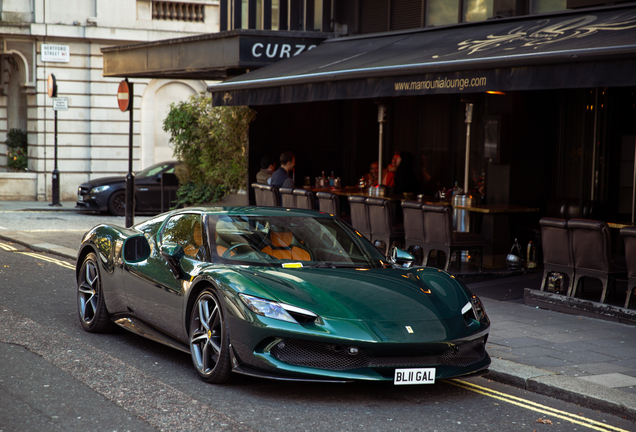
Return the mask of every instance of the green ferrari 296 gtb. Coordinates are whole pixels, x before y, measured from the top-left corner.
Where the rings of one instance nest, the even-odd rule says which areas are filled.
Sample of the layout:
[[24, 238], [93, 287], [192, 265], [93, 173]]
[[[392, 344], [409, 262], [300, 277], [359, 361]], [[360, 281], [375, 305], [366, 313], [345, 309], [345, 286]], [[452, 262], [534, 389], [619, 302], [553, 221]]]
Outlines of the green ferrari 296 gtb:
[[414, 256], [394, 247], [387, 257], [368, 240], [337, 217], [316, 211], [267, 207], [204, 207], [170, 211], [128, 228], [101, 224], [84, 234], [77, 258], [78, 312], [83, 329], [90, 332], [106, 332], [115, 324], [151, 339], [191, 354], [193, 365], [204, 382], [225, 383], [243, 375], [286, 380], [343, 382], [355, 380], [391, 381], [395, 384], [432, 384], [437, 380], [486, 372], [491, 361], [485, 349], [490, 323], [481, 301], [453, 276], [435, 268], [410, 267]]

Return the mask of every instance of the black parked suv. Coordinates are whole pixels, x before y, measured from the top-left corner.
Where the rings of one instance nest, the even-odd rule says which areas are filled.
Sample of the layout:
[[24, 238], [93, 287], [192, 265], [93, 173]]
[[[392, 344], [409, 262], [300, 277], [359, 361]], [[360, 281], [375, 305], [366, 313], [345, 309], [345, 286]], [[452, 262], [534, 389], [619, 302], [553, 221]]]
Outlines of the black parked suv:
[[[135, 213], [147, 213], [152, 214], [169, 210], [176, 197], [176, 191], [178, 186], [175, 174], [174, 174], [176, 166], [182, 164], [177, 161], [166, 161], [151, 166], [135, 174]], [[102, 211], [108, 211], [114, 215], [121, 216], [125, 215], [125, 176], [94, 179], [82, 184], [78, 187], [78, 199], [75, 206], [89, 210]], [[163, 209], [161, 192], [162, 184], [162, 177], [164, 190]]]

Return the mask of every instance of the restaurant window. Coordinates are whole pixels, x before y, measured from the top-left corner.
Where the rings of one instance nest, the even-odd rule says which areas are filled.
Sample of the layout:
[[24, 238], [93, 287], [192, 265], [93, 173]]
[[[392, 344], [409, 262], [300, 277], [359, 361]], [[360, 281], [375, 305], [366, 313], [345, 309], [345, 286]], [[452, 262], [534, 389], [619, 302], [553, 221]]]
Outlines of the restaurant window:
[[464, 0], [463, 11], [463, 22], [469, 22], [483, 21], [493, 16], [493, 0]]
[[438, 26], [458, 23], [459, 15], [459, 0], [426, 0], [426, 26]]
[[333, 4], [337, 0], [220, 0], [221, 21], [220, 26], [221, 30], [246, 29], [317, 31], [330, 31], [331, 22], [325, 22], [333, 19]]
[[536, 14], [552, 12], [557, 11], [566, 10], [567, 4], [567, 0], [530, 0], [530, 14]]

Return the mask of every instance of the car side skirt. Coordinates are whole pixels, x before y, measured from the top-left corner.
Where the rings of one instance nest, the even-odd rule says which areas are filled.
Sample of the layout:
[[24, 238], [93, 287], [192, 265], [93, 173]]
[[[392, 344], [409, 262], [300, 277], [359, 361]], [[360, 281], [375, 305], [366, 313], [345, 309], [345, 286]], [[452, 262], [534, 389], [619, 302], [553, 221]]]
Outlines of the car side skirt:
[[139, 335], [181, 351], [190, 354], [190, 347], [178, 340], [160, 331], [140, 320], [130, 316], [125, 316], [123, 317], [117, 317], [114, 321], [116, 324], [127, 330]]

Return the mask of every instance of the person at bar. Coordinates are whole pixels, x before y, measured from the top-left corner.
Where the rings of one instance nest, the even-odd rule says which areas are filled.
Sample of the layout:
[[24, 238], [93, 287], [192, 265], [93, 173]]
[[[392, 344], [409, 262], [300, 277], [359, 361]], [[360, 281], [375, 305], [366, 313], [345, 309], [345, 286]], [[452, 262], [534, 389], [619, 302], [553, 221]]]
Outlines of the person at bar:
[[397, 170], [400, 163], [400, 153], [396, 151], [393, 156], [391, 163], [387, 166], [383, 172], [383, 176], [382, 183], [385, 186], [392, 187], [394, 186], [395, 174]]
[[261, 167], [260, 171], [256, 175], [256, 179], [258, 183], [269, 184], [269, 181], [274, 171], [275, 167], [275, 163], [272, 162], [269, 156], [265, 155], [261, 158], [260, 163]]
[[379, 165], [377, 161], [370, 163], [370, 168], [369, 172], [364, 175], [364, 177], [365, 183], [367, 187], [373, 186], [377, 186], [378, 184]]
[[394, 177], [394, 194], [412, 193], [415, 192], [417, 187], [413, 160], [411, 153], [404, 151], [398, 154], [397, 166]]
[[272, 175], [270, 179], [270, 184], [279, 188], [283, 187], [290, 188], [294, 188], [294, 182], [290, 176], [290, 172], [294, 169], [296, 161], [295, 155], [290, 151], [284, 151], [280, 156], [280, 166]]

